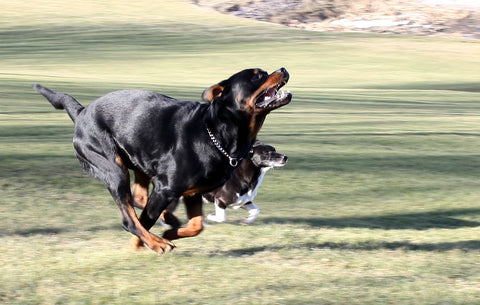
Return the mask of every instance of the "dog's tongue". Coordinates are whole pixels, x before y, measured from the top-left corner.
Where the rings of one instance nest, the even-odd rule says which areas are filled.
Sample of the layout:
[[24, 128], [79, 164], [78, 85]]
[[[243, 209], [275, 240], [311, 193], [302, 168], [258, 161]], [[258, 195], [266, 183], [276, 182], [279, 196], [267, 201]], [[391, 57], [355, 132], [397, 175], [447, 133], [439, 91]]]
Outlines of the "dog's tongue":
[[264, 96], [263, 100], [258, 103], [257, 104], [258, 107], [262, 107], [266, 106], [272, 101], [273, 101], [277, 93], [277, 91], [275, 88], [271, 88], [267, 90]]

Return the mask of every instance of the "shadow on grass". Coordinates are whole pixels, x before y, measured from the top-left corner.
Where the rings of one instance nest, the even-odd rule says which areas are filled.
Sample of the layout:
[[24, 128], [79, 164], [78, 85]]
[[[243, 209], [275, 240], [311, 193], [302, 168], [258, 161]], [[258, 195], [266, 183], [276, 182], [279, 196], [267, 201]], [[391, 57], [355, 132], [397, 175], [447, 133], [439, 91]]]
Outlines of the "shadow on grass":
[[480, 222], [466, 220], [455, 218], [459, 216], [480, 214], [480, 209], [459, 209], [457, 210], [438, 211], [432, 212], [399, 214], [395, 215], [373, 216], [356, 217], [334, 218], [312, 218], [308, 217], [300, 218], [289, 218], [277, 217], [263, 218], [261, 222], [267, 224], [303, 224], [315, 227], [350, 228], [358, 228], [381, 229], [387, 230], [404, 229], [425, 230], [435, 228], [443, 228], [452, 229], [466, 227], [480, 227]]
[[302, 244], [266, 246], [261, 246], [223, 251], [213, 254], [238, 257], [239, 256], [250, 256], [262, 252], [274, 252], [291, 249], [310, 250], [330, 249], [335, 250], [371, 251], [380, 250], [393, 250], [416, 251], [436, 251], [440, 252], [452, 250], [461, 250], [467, 252], [480, 250], [480, 240], [468, 240], [466, 241], [433, 243], [414, 243], [407, 241], [397, 241], [393, 242], [383, 241], [370, 241], [354, 243], [340, 242], [308, 243]]
[[0, 237], [7, 236], [20, 236], [25, 237], [37, 235], [54, 235], [73, 232], [79, 231], [92, 233], [100, 231], [115, 230], [122, 231], [121, 225], [112, 225], [110, 226], [95, 226], [87, 228], [78, 229], [78, 230], [73, 227], [57, 227], [35, 228], [16, 229], [10, 230], [0, 230]]

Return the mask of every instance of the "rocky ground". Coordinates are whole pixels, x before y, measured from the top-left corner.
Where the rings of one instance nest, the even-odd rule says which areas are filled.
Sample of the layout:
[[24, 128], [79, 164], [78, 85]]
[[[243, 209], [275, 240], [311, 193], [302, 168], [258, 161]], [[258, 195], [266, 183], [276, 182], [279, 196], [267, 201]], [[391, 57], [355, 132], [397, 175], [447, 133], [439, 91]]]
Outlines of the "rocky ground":
[[193, 0], [194, 4], [198, 6], [242, 17], [277, 23], [292, 27], [317, 31], [334, 31], [367, 32], [416, 35], [445, 36], [456, 36], [480, 39], [480, 1], [476, 0], [235, 0], [231, 1], [221, 0]]

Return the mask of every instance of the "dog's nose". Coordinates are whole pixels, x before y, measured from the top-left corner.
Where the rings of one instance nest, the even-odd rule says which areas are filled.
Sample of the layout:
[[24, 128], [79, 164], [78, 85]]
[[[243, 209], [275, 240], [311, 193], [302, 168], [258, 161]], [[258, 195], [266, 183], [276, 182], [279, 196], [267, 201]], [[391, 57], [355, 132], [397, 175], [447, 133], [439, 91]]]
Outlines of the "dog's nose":
[[283, 162], [287, 162], [288, 158], [285, 154], [283, 157]]
[[276, 71], [277, 72], [282, 73], [284, 76], [285, 81], [288, 81], [289, 77], [289, 74], [287, 70], [283, 67]]

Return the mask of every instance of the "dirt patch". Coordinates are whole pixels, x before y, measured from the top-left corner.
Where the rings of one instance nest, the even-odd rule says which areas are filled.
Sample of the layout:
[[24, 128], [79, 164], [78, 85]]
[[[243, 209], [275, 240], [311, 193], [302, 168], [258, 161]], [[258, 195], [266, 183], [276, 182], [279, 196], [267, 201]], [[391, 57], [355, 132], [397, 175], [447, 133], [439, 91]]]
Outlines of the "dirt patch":
[[241, 17], [282, 24], [290, 27], [318, 31], [335, 31], [387, 33], [396, 34], [440, 36], [457, 36], [480, 39], [480, 1], [474, 0], [359, 0], [241, 0], [234, 1], [215, 0], [194, 0], [193, 2], [198, 6]]

